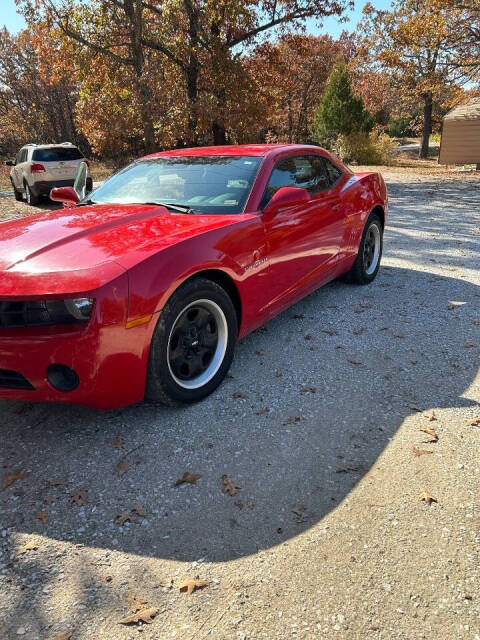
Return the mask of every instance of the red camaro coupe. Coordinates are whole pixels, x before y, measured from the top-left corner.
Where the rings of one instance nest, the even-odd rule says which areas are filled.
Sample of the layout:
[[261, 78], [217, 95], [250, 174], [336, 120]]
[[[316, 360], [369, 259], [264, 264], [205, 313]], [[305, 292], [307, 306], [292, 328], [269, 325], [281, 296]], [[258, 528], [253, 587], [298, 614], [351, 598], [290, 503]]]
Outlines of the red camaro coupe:
[[84, 199], [78, 186], [53, 189], [51, 198], [64, 202], [64, 209], [0, 223], [0, 398], [30, 401], [74, 402], [96, 408], [115, 408], [147, 399], [176, 406], [201, 400], [219, 386], [232, 361], [236, 341], [326, 282], [341, 276], [354, 283], [367, 284], [375, 278], [380, 263], [387, 204], [386, 186], [378, 173], [354, 173], [326, 151], [313, 145], [247, 145], [174, 150], [147, 156], [122, 169]]

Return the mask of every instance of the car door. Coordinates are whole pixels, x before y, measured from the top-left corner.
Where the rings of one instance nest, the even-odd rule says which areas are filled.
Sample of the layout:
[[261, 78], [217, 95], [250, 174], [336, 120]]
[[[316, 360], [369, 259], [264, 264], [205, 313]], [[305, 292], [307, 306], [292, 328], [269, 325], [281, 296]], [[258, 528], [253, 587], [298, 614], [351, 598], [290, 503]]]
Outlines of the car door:
[[305, 293], [316, 288], [326, 281], [336, 262], [343, 235], [344, 223], [341, 209], [338, 205], [338, 193], [328, 176], [322, 155], [292, 155], [279, 160], [273, 170], [267, 185], [262, 204], [263, 209], [277, 189], [286, 186], [302, 187], [308, 190], [311, 196], [309, 202], [295, 205], [276, 213], [262, 213], [266, 233], [269, 264], [269, 284], [272, 314], [278, 311], [278, 307], [286, 306]]
[[23, 191], [23, 172], [24, 164], [27, 158], [28, 149], [24, 148], [19, 151], [16, 158], [15, 165], [12, 171], [12, 179], [16, 188]]

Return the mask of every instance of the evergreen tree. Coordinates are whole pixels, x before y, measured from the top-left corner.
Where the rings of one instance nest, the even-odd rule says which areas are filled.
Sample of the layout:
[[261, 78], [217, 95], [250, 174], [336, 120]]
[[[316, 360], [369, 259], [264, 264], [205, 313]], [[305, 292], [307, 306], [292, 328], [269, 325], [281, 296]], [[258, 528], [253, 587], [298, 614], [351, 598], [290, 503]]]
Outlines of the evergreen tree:
[[353, 94], [352, 88], [348, 72], [344, 63], [336, 64], [330, 75], [326, 89], [317, 107], [312, 128], [312, 134], [314, 141], [330, 149], [340, 134], [347, 135], [360, 132], [369, 133], [373, 127], [373, 120], [365, 106], [362, 98]]

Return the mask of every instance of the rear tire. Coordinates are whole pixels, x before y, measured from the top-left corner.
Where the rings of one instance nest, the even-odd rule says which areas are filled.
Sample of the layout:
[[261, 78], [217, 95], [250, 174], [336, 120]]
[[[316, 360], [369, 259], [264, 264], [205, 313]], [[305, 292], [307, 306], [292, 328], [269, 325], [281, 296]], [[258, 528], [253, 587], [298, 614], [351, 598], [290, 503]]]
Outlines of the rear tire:
[[343, 275], [343, 280], [349, 283], [363, 285], [371, 283], [375, 278], [379, 270], [383, 247], [383, 226], [380, 218], [376, 213], [371, 213], [365, 225], [362, 235], [356, 260], [350, 271]]
[[200, 401], [214, 391], [223, 380], [232, 362], [238, 330], [237, 315], [231, 299], [224, 289], [212, 281], [199, 277], [185, 283], [171, 297], [161, 312], [151, 343], [147, 374], [145, 399], [171, 406], [180, 406]]
[[39, 196], [34, 194], [31, 189], [27, 182], [25, 182], [25, 191], [27, 204], [32, 205], [30, 206], [35, 206], [38, 204], [39, 200]]

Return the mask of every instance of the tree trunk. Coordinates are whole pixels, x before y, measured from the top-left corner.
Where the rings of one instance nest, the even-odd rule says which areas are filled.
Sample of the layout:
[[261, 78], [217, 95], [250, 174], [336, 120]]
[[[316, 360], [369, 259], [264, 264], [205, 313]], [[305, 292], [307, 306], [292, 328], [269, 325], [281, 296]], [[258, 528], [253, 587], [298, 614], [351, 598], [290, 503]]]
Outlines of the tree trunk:
[[429, 138], [432, 131], [432, 110], [433, 104], [431, 91], [426, 91], [422, 96], [424, 100], [423, 117], [423, 125], [422, 136], [419, 154], [419, 158], [424, 159], [428, 159], [429, 145]]
[[224, 125], [215, 121], [212, 123], [212, 127], [213, 139], [214, 145], [226, 145], [227, 143], [226, 130]]
[[188, 61], [185, 70], [187, 85], [187, 94], [189, 103], [188, 120], [188, 144], [195, 146], [198, 144], [198, 133], [197, 129], [198, 125], [198, 86], [199, 64], [196, 52], [198, 45], [198, 12], [194, 7], [191, 0], [184, 0], [184, 5], [188, 18], [189, 46], [190, 48]]

